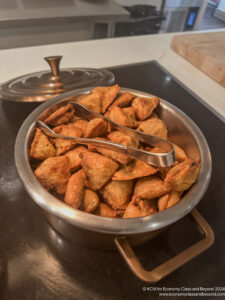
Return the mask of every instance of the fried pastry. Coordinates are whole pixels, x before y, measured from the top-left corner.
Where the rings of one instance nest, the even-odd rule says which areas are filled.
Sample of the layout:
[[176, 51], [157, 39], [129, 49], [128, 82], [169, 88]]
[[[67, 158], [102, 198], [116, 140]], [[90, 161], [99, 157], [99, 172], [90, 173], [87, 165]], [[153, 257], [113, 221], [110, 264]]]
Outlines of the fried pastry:
[[101, 96], [101, 113], [105, 113], [106, 110], [111, 104], [116, 97], [119, 92], [120, 88], [117, 84], [110, 87], [95, 87], [97, 88], [93, 89], [93, 92], [98, 92]]
[[133, 108], [137, 118], [142, 121], [146, 119], [151, 116], [152, 113], [157, 106], [159, 102], [159, 98], [155, 97], [150, 98], [138, 97], [133, 100], [132, 105]]
[[[55, 138], [48, 138], [37, 128], [30, 150], [31, 165], [37, 178], [44, 187], [60, 200], [65, 202], [72, 207], [86, 212], [105, 217], [133, 218], [147, 216], [175, 205], [180, 201], [183, 192], [191, 186], [197, 178], [200, 168], [200, 163], [189, 159], [183, 149], [174, 144], [175, 156], [175, 164], [170, 167], [154, 167], [141, 161], [133, 159], [123, 153], [90, 144], [86, 146], [82, 146], [72, 141]], [[156, 113], [156, 109], [159, 104], [159, 98], [153, 96], [148, 98], [139, 97], [127, 92], [119, 93], [119, 85], [108, 87], [96, 87], [88, 94], [82, 95], [72, 99], [85, 106], [89, 109], [104, 115], [115, 122], [130, 128], [135, 128], [146, 133], [167, 139], [167, 128], [163, 122]], [[53, 129], [57, 133], [69, 136], [89, 138], [103, 140], [156, 153], [165, 153], [164, 149], [154, 148], [138, 140], [135, 136], [116, 130], [110, 123], [98, 118], [94, 114], [87, 120], [77, 117], [72, 105], [68, 104], [58, 109], [45, 120]], [[173, 139], [182, 144], [182, 135], [178, 138], [173, 135]], [[77, 172], [71, 176], [71, 172]]]
[[115, 218], [117, 216], [117, 212], [110, 207], [106, 204], [102, 203], [100, 203], [97, 209], [96, 208], [95, 214], [99, 216], [111, 218]]
[[147, 199], [152, 199], [157, 198], [167, 193], [172, 189], [166, 185], [164, 181], [157, 176], [153, 175], [148, 177], [139, 179], [136, 184], [134, 190], [134, 196], [138, 198]]
[[179, 193], [175, 191], [171, 191], [169, 194], [168, 205], [167, 203], [167, 208], [169, 208], [175, 205], [180, 201], [181, 197], [181, 193]]
[[112, 176], [118, 168], [119, 166], [116, 162], [111, 159], [99, 154], [92, 152], [83, 152], [80, 154], [81, 160], [81, 164], [85, 173], [87, 177], [88, 182], [88, 186], [94, 191], [102, 188], [102, 187]]
[[85, 189], [84, 192], [83, 209], [85, 212], [90, 213], [94, 212], [97, 208], [99, 204], [99, 198], [97, 194], [91, 190], [87, 189]]
[[108, 137], [112, 142], [127, 146], [134, 147], [132, 148], [137, 148], [139, 144], [139, 141], [136, 139], [131, 137], [120, 131], [114, 131], [110, 133], [109, 132]]
[[169, 186], [174, 190], [178, 192], [181, 192], [186, 190], [191, 187], [191, 186], [196, 180], [198, 176], [200, 168], [200, 161], [196, 162], [191, 159], [186, 159], [186, 160], [172, 167], [167, 174], [166, 178], [165, 179], [165, 183]]
[[75, 171], [79, 169], [81, 166], [81, 162], [80, 153], [84, 152], [88, 152], [88, 149], [84, 146], [78, 146], [78, 147], [65, 153], [65, 156], [67, 156], [69, 160], [69, 166], [71, 171]]
[[114, 106], [120, 106], [118, 107], [122, 108], [126, 106], [133, 100], [135, 96], [130, 93], [126, 92], [122, 93], [116, 98], [116, 99], [110, 107], [109, 109]]
[[[54, 132], [64, 135], [74, 137], [81, 137], [82, 135], [82, 129], [76, 126], [76, 122], [74, 123], [70, 123], [66, 125], [61, 125], [54, 128], [53, 129]], [[77, 143], [71, 140], [66, 140], [59, 138], [55, 138], [51, 140], [54, 144], [56, 148], [56, 155], [59, 156], [63, 154], [74, 147], [76, 144]]]
[[59, 194], [64, 194], [66, 190], [67, 183], [71, 175], [69, 165], [69, 161], [67, 157], [63, 156], [61, 157], [51, 157], [42, 162], [38, 168], [34, 171], [34, 173], [36, 177], [41, 184], [43, 186], [48, 190], [53, 190], [57, 192]]
[[107, 134], [108, 125], [107, 124], [104, 120], [99, 118], [95, 118], [88, 122], [85, 133], [85, 137], [90, 138], [101, 136], [103, 136]]
[[135, 122], [136, 120], [135, 113], [133, 107], [126, 107], [121, 109], [127, 114], [130, 119], [134, 119]]
[[157, 172], [157, 169], [156, 169], [149, 165], [141, 161], [135, 160], [126, 165], [122, 166], [114, 175], [112, 179], [115, 180], [129, 180], [142, 177], [151, 175]]
[[75, 98], [75, 102], [76, 102], [84, 106], [90, 110], [100, 113], [101, 111], [101, 93], [97, 90], [93, 90], [90, 94], [84, 95], [79, 96]]
[[83, 170], [80, 170], [72, 175], [69, 180], [67, 186], [65, 197], [65, 203], [72, 207], [76, 209], [79, 209], [81, 206], [83, 202], [84, 194], [84, 184], [85, 176]]
[[127, 113], [123, 111], [124, 110], [117, 106], [115, 106], [110, 109], [108, 117], [109, 118], [113, 121], [121, 125], [131, 128], [133, 128], [137, 126], [136, 121], [135, 121], [129, 117]]
[[83, 119], [79, 119], [81, 120], [77, 120], [73, 123], [75, 127], [80, 128], [82, 131], [82, 136], [85, 136], [86, 129], [88, 124], [88, 121]]
[[[128, 155], [121, 153], [118, 152], [110, 149], [102, 148], [104, 147], [99, 147], [92, 145], [88, 145], [88, 150], [91, 151], [98, 152], [103, 155], [116, 161], [120, 163], [121, 164], [126, 164], [132, 160]], [[93, 138], [97, 140], [101, 140], [108, 141], [106, 140], [108, 139], [104, 138], [96, 137], [98, 138]]]
[[132, 180], [128, 181], [111, 181], [103, 187], [102, 191], [101, 192], [103, 196], [105, 202], [109, 205], [114, 209], [125, 209], [127, 206], [129, 202], [131, 196], [133, 184]]
[[36, 131], [33, 141], [31, 145], [30, 153], [30, 157], [40, 160], [44, 160], [50, 157], [52, 157], [56, 156], [56, 151], [54, 147], [49, 140], [47, 136], [43, 134], [39, 128], [37, 128]]
[[[125, 165], [131, 161], [133, 159], [131, 158], [125, 154], [117, 152], [117, 151], [112, 150], [100, 147], [95, 147], [94, 149], [98, 152], [105, 156], [106, 157], [113, 159], [113, 160], [118, 162], [123, 165]], [[93, 146], [92, 149], [91, 147], [92, 151], [93, 151]]]
[[178, 146], [174, 144], [173, 143], [174, 148], [175, 156], [176, 161], [180, 162], [186, 160], [188, 158], [186, 154], [183, 149]]
[[167, 139], [167, 129], [162, 120], [155, 118], [149, 118], [148, 120], [141, 122], [137, 129], [138, 130], [142, 131], [148, 134], [154, 135], [160, 137], [164, 139]]
[[134, 218], [147, 216], [153, 214], [157, 212], [152, 206], [150, 201], [146, 200], [144, 200], [133, 197], [131, 201], [128, 205], [124, 213], [123, 218]]
[[175, 191], [171, 191], [171, 192], [160, 197], [159, 196], [158, 203], [158, 207], [159, 211], [162, 211], [173, 206], [179, 202], [180, 200], [180, 195], [179, 193]]
[[74, 116], [74, 110], [72, 106], [73, 105], [68, 104], [68, 105], [63, 106], [50, 115], [49, 117], [44, 120], [45, 123], [53, 126], [57, 126], [59, 125], [66, 124], [72, 121]]

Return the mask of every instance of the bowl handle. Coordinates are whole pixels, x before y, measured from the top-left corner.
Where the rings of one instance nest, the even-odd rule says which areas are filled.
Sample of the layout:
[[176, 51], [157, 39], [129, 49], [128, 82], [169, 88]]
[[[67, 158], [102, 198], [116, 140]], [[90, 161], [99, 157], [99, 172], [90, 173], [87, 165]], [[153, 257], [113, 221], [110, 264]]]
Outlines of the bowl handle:
[[153, 283], [157, 282], [175, 270], [201, 253], [207, 249], [213, 244], [214, 240], [214, 234], [212, 229], [210, 226], [198, 211], [199, 210], [194, 209], [190, 214], [194, 220], [197, 224], [200, 231], [204, 236], [204, 238], [172, 258], [150, 271], [145, 270], [138, 259], [130, 245], [126, 237], [118, 238], [120, 237], [115, 238], [115, 243], [119, 251], [127, 263], [130, 268], [137, 277], [146, 282]]

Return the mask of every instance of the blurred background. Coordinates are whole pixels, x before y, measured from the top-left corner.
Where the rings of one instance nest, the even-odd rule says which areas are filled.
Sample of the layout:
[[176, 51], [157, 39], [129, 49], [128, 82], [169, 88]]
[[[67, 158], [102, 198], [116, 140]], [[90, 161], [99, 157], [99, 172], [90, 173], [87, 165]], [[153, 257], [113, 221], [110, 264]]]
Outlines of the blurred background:
[[225, 0], [134, 0], [9, 0], [0, 0], [0, 49], [7, 49], [11, 48], [50, 44], [96, 39], [100, 39], [140, 35], [151, 34], [159, 34], [169, 32], [176, 32], [198, 30], [206, 30], [220, 28], [225, 28]]

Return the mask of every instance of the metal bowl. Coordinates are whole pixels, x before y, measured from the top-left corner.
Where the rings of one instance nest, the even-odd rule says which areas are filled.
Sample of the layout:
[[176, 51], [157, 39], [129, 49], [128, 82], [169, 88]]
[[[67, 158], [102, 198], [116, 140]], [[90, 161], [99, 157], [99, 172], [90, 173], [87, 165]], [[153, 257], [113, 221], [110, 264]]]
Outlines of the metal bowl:
[[[43, 119], [59, 107], [70, 101], [70, 97], [90, 92], [94, 87], [75, 90], [65, 93], [41, 105], [28, 116], [21, 127], [17, 136], [15, 147], [15, 160], [17, 169], [21, 179], [27, 191], [31, 197], [43, 210], [48, 220], [57, 231], [80, 244], [103, 249], [107, 248], [111, 248], [116, 237], [128, 237], [132, 245], [139, 245], [150, 239], [161, 230], [180, 219], [192, 211], [204, 195], [210, 180], [211, 172], [211, 157], [209, 147], [203, 134], [190, 118], [177, 108], [171, 104], [162, 99], [161, 100], [158, 113], [167, 125], [170, 140], [184, 149], [189, 157], [194, 159], [201, 158], [201, 167], [199, 176], [197, 181], [183, 197], [181, 201], [173, 207], [157, 214], [139, 218], [123, 219], [106, 218], [86, 213], [72, 208], [57, 199], [44, 188], [41, 185], [35, 177], [30, 165], [28, 155], [31, 142], [34, 135], [35, 123], [37, 119]], [[148, 97], [150, 94], [135, 90], [121, 88], [122, 92], [130, 92], [138, 96]]]

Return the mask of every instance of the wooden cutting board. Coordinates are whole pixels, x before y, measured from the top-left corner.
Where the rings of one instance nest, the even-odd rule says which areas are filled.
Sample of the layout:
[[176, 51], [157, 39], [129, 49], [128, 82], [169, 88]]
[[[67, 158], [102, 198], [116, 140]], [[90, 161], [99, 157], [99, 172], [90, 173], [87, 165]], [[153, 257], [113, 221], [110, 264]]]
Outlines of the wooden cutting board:
[[171, 48], [176, 52], [198, 68], [216, 81], [220, 84], [225, 87], [225, 31], [223, 32], [211, 33], [195, 34], [179, 35], [174, 37], [171, 44]]

